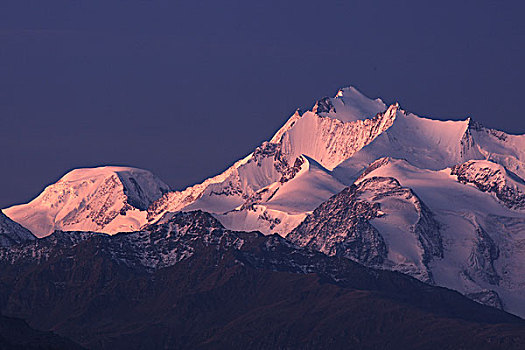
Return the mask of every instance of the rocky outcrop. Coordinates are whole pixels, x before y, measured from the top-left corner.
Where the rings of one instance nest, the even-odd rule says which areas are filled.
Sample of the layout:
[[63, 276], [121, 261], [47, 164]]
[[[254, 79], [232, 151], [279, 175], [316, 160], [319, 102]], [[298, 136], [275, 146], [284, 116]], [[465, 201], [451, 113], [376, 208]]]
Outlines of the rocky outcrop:
[[380, 205], [359, 199], [360, 189], [356, 186], [350, 186], [321, 205], [287, 236], [289, 240], [300, 246], [319, 251], [331, 256], [343, 256], [370, 266], [380, 266], [385, 260], [387, 256], [387, 247], [383, 238], [369, 221], [374, 218], [379, 216]]
[[476, 232], [478, 236], [473, 246], [468, 259], [469, 265], [469, 272], [474, 274], [490, 284], [494, 285], [498, 285], [501, 278], [497, 272], [494, 265], [499, 256], [499, 249], [492, 239], [481, 226], [477, 225]]
[[477, 187], [480, 191], [493, 193], [502, 204], [512, 209], [525, 209], [525, 181], [515, 174], [506, 169], [501, 165], [488, 161], [479, 161], [473, 160], [455, 166], [451, 168], [451, 175], [457, 176], [458, 181], [467, 184], [471, 184]]
[[[439, 259], [443, 257], [443, 245], [440, 233], [440, 225], [435, 219], [431, 211], [410, 189], [402, 187], [397, 180], [390, 178], [373, 177], [362, 181], [355, 185], [350, 186], [321, 205], [286, 237], [298, 245], [321, 251], [327, 255], [344, 256], [369, 266], [379, 266], [389, 268], [407, 273], [424, 281], [433, 283], [432, 274], [429, 268], [429, 263], [434, 259]], [[383, 218], [387, 221], [390, 214], [383, 209], [381, 202], [387, 199], [401, 200], [409, 204], [418, 217], [411, 226], [405, 227], [407, 236], [401, 237], [389, 236], [387, 240], [384, 234], [374, 226], [374, 220]], [[415, 262], [404, 258], [402, 263], [397, 263], [389, 256], [397, 256], [400, 252], [394, 252], [392, 246], [402, 244], [405, 239], [407, 245], [413, 244], [419, 246], [419, 257]]]
[[7, 247], [18, 244], [24, 242], [35, 240], [36, 238], [31, 232], [22, 226], [15, 222], [10, 219], [0, 211], [0, 247]]

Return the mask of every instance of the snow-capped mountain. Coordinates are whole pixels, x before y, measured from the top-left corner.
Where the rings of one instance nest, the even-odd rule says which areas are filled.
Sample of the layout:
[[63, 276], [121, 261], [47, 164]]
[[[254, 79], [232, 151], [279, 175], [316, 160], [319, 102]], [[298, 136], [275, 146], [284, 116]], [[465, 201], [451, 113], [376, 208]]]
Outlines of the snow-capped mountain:
[[13, 221], [0, 211], [0, 247], [8, 247], [20, 243], [35, 240], [36, 238], [31, 232], [19, 224]]
[[[370, 100], [353, 87], [340, 90], [335, 98], [325, 98], [318, 101], [311, 111], [303, 112], [297, 111], [269, 141], [265, 142], [252, 153], [232, 166], [223, 173], [200, 184], [179, 192], [170, 192], [153, 204], [148, 215], [150, 223], [157, 222], [170, 212], [199, 209], [216, 214], [223, 224], [232, 229], [257, 229], [265, 233], [277, 232], [285, 235], [304, 218], [306, 213], [347, 185], [333, 176], [331, 170], [369, 143], [391, 126], [395, 116], [396, 106], [387, 107], [380, 99]], [[301, 203], [299, 207], [280, 204], [276, 199], [280, 197], [291, 203]], [[300, 187], [301, 191], [293, 190]]]
[[[525, 212], [516, 209], [521, 202], [521, 195], [505, 196], [505, 203], [497, 197], [497, 193], [517, 193], [516, 188], [501, 184], [514, 184], [515, 176], [505, 176], [500, 165], [485, 161], [470, 161], [462, 165], [437, 171], [417, 168], [404, 160], [384, 158], [372, 164], [354, 184], [318, 207], [306, 220], [287, 236], [292, 242], [334, 255], [345, 256], [368, 265], [395, 270], [411, 275], [423, 281], [457, 290], [480, 302], [508, 310], [521, 316], [525, 316], [525, 298], [523, 294], [525, 283], [523, 264], [525, 260]], [[480, 176], [485, 184], [498, 183], [503, 191], [495, 193], [491, 191], [495, 186], [486, 186], [490, 190], [483, 191], [462, 179], [475, 177], [468, 171], [477, 167], [481, 169], [477, 174], [496, 174], [492, 176]], [[504, 191], [511, 187], [516, 192]], [[518, 198], [514, 203], [508, 198]]]
[[[285, 235], [301, 222], [317, 205], [339, 191], [341, 185], [350, 186], [373, 161], [386, 156], [403, 159], [420, 168], [438, 170], [453, 166], [472, 159], [488, 159], [504, 166], [511, 172], [525, 178], [525, 138], [485, 128], [468, 118], [463, 121], [445, 121], [423, 118], [405, 111], [396, 102], [388, 107], [379, 99], [369, 99], [351, 87], [340, 90], [334, 98], [324, 98], [316, 102], [311, 111], [304, 112], [297, 111], [273, 137], [220, 175], [185, 190], [167, 193], [150, 207], [148, 218], [150, 224], [159, 221], [170, 212], [199, 209], [214, 213], [227, 228], [248, 230], [256, 229], [268, 234], [275, 232]], [[323, 179], [297, 171], [302, 166], [313, 167], [323, 173]], [[293, 205], [275, 205], [278, 197], [285, 198]], [[304, 190], [288, 192], [290, 188], [300, 188]]]
[[76, 169], [66, 174], [57, 182], [49, 186], [37, 197], [29, 203], [15, 206], [4, 209], [4, 213], [12, 219], [27, 228], [38, 237], [46, 236], [55, 230], [86, 231], [93, 231], [111, 233], [136, 230], [145, 224], [147, 215], [146, 211], [150, 204], [169, 191], [169, 187], [148, 171], [134, 168], [106, 166], [97, 168]]
[[150, 208], [150, 222], [167, 220], [173, 211], [200, 209], [211, 212], [228, 228], [239, 230], [259, 230], [265, 233], [277, 232], [298, 244], [332, 255], [342, 255], [367, 265], [399, 271], [413, 276], [425, 282], [455, 289], [480, 302], [525, 316], [525, 301], [521, 296], [525, 286], [522, 269], [525, 258], [523, 245], [524, 219], [525, 137], [485, 128], [470, 118], [462, 121], [445, 121], [423, 118], [404, 110], [396, 102], [388, 107], [380, 100], [369, 100], [353, 88], [342, 89], [334, 98], [325, 98], [317, 102], [311, 111], [295, 113], [270, 141], [217, 177], [184, 192], [168, 193]]
[[294, 113], [274, 136], [219, 175], [181, 191], [168, 191], [168, 187], [148, 172], [130, 168], [113, 168], [79, 169], [68, 174], [30, 203], [5, 209], [5, 214], [42, 237], [55, 229], [114, 233], [169, 223], [179, 212], [199, 210], [211, 213], [226, 229], [246, 231], [257, 230], [265, 234], [278, 233], [295, 243], [330, 255], [343, 256], [369, 266], [402, 272], [428, 283], [455, 289], [475, 300], [525, 316], [525, 300], [521, 295], [525, 287], [525, 192], [525, 135], [511, 135], [484, 127], [470, 119], [442, 121], [420, 117], [401, 108], [397, 102], [388, 106], [379, 99], [369, 99], [352, 87], [340, 90], [335, 97], [320, 99], [310, 111]]

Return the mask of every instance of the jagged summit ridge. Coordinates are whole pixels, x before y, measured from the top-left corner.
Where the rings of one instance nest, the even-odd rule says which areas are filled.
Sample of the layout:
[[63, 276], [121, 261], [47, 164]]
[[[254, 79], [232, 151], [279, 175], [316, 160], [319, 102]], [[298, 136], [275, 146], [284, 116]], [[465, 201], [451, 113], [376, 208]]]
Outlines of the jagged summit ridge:
[[[186, 190], [168, 193], [151, 206], [148, 216], [149, 222], [156, 222], [169, 212], [200, 209], [223, 216], [226, 226], [231, 222], [224, 215], [236, 209], [261, 190], [279, 182], [283, 175], [291, 173], [296, 160], [302, 156], [307, 157], [329, 171], [369, 143], [392, 125], [398, 105], [387, 108], [383, 101], [369, 99], [353, 88], [341, 89], [335, 98], [323, 99], [326, 103], [323, 108], [319, 101], [310, 112], [296, 111], [269, 142], [265, 142], [252, 153], [232, 166], [223, 173], [200, 184], [190, 187]], [[276, 226], [276, 222], [290, 221], [289, 212], [262, 210], [256, 217], [262, 231], [270, 233]], [[285, 224], [286, 228], [277, 228], [277, 232], [285, 234], [292, 228]], [[327, 179], [331, 183], [342, 183], [337, 179]], [[292, 220], [297, 223], [298, 216]], [[326, 106], [328, 112], [323, 111]]]
[[368, 98], [354, 87], [350, 86], [339, 90], [334, 98], [327, 97], [318, 100], [312, 109], [312, 112], [321, 116], [327, 116], [346, 122], [350, 122], [373, 117], [380, 113], [382, 113], [388, 108], [380, 98], [373, 100]]

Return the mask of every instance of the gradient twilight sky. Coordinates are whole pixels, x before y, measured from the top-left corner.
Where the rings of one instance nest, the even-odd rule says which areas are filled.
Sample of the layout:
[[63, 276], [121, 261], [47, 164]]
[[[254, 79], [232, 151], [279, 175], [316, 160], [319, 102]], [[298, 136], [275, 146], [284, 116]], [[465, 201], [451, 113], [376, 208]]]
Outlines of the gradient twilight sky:
[[380, 97], [387, 103], [399, 101], [402, 107], [417, 114], [442, 119], [463, 119], [470, 116], [487, 126], [515, 133], [525, 133], [525, 121], [521, 105], [525, 91], [525, 4], [521, 1], [244, 1], [89, 0], [46, 1], [2, 0], [0, 6], [0, 208], [27, 201], [72, 168], [112, 164], [134, 166], [150, 170], [177, 190], [220, 172], [272, 135], [298, 107], [310, 108], [317, 98], [334, 95], [341, 86], [354, 85], [369, 97]]

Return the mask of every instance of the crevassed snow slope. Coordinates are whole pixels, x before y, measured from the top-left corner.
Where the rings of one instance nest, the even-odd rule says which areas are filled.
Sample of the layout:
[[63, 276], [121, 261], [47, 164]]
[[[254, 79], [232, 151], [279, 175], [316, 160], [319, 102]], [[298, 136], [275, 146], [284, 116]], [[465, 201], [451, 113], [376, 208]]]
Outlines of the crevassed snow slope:
[[107, 166], [96, 168], [76, 169], [66, 174], [57, 182], [49, 186], [37, 197], [29, 203], [14, 206], [3, 210], [5, 214], [28, 229], [39, 237], [45, 236], [57, 229], [75, 231], [92, 231], [110, 233], [136, 230], [146, 223], [146, 210], [151, 203], [169, 191], [169, 187], [148, 171], [136, 168]]
[[[476, 299], [504, 309], [525, 317], [525, 245], [525, 218], [524, 211], [502, 203], [492, 190], [496, 188], [493, 184], [505, 184], [519, 191], [523, 189], [522, 181], [505, 173], [502, 166], [488, 161], [469, 161], [465, 172], [477, 179], [479, 185], [459, 180], [460, 176], [451, 174], [451, 168], [435, 171], [415, 167], [403, 160], [389, 159], [376, 169], [359, 179], [357, 183], [378, 176], [395, 178], [402, 186], [412, 189], [430, 209], [440, 226], [438, 230], [443, 242], [443, 257], [432, 259], [428, 266], [434, 282], [438, 285], [457, 290]], [[418, 245], [414, 240], [411, 244], [405, 233], [414, 229], [410, 221], [404, 222], [399, 220], [400, 214], [408, 216], [409, 212], [398, 206], [385, 204], [383, 197], [381, 209], [385, 215], [370, 221], [385, 238], [388, 247]], [[404, 252], [404, 258], [411, 259], [411, 253]], [[481, 181], [489, 186], [481, 188]], [[489, 173], [480, 170], [497, 170]]]

